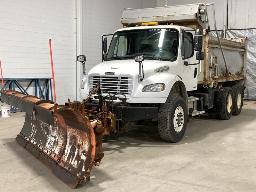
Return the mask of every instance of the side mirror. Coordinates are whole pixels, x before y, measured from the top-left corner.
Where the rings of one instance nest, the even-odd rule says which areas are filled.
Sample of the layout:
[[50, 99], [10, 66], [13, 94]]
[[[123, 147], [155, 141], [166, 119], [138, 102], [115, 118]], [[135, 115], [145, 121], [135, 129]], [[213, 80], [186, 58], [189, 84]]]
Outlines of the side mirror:
[[107, 37], [103, 37], [102, 40], [102, 61], [106, 60], [106, 57], [108, 45]]
[[137, 56], [135, 58], [135, 62], [139, 62], [140, 63], [144, 61], [144, 56], [142, 55]]
[[198, 51], [196, 54], [196, 59], [200, 61], [203, 60], [204, 60], [204, 55], [205, 57], [204, 52]]
[[194, 50], [197, 51], [201, 51], [202, 49], [203, 42], [203, 38], [202, 31], [199, 29], [197, 29], [194, 36]]
[[139, 55], [135, 57], [135, 62], [138, 62], [139, 64], [139, 73], [138, 77], [139, 81], [143, 81], [144, 77], [144, 71], [143, 66], [144, 56], [143, 55]]
[[86, 61], [86, 56], [84, 55], [81, 55], [77, 56], [77, 61], [83, 63], [87, 62]]
[[82, 63], [82, 72], [84, 76], [86, 73], [86, 68], [85, 64], [86, 60], [86, 56], [84, 55], [80, 55], [78, 56], [77, 57], [77, 61]]

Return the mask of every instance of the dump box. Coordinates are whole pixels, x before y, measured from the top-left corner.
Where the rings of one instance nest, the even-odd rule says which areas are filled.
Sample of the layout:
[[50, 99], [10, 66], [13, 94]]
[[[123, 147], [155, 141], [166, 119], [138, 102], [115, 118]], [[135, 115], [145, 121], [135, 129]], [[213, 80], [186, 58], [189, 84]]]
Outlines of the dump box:
[[204, 44], [203, 48], [204, 50], [205, 56], [203, 61], [201, 61], [200, 68], [201, 74], [199, 78], [199, 84], [206, 84], [222, 82], [229, 81], [235, 81], [245, 79], [246, 51], [246, 38], [232, 39], [224, 39], [219, 37], [215, 37], [212, 33], [208, 33], [208, 34], [204, 36]]

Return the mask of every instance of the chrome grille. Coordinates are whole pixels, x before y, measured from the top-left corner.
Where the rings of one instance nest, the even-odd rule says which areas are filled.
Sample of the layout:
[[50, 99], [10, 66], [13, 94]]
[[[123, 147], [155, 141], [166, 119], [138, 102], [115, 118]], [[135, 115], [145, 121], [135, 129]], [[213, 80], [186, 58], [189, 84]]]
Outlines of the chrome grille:
[[102, 93], [119, 94], [123, 94], [130, 95], [132, 90], [132, 78], [127, 76], [90, 76], [89, 79], [89, 83], [90, 89], [94, 88], [99, 82], [101, 86]]

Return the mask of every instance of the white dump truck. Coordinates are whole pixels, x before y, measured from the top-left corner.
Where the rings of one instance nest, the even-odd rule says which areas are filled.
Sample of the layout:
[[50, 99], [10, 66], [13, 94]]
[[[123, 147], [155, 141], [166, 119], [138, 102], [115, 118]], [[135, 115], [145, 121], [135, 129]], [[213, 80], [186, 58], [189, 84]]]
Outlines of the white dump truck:
[[[115, 32], [109, 47], [105, 36], [103, 40], [103, 62], [92, 68], [83, 80], [82, 94], [84, 99], [88, 96], [91, 89], [99, 83], [103, 96], [108, 97], [115, 103], [114, 110], [118, 120], [125, 122], [143, 120], [158, 120], [158, 126], [160, 137], [164, 140], [170, 142], [177, 142], [181, 140], [185, 132], [189, 116], [195, 116], [207, 113], [215, 113], [219, 119], [228, 120], [233, 115], [239, 115], [243, 105], [246, 54], [245, 39], [226, 39], [222, 37], [215, 30], [215, 35], [211, 35], [208, 19], [208, 5], [204, 4], [190, 4], [192, 5], [171, 6], [141, 9], [125, 9], [121, 20], [123, 27]], [[99, 99], [98, 95], [91, 95], [92, 102], [98, 103]]]

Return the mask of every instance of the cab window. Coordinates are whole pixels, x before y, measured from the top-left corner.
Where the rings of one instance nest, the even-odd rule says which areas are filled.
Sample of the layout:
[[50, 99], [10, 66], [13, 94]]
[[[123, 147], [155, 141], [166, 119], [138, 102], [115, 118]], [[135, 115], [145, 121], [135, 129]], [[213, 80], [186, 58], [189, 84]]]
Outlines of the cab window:
[[184, 30], [183, 35], [182, 51], [182, 57], [183, 59], [187, 59], [193, 57], [194, 53], [193, 40], [193, 34], [189, 32], [185, 32]]

